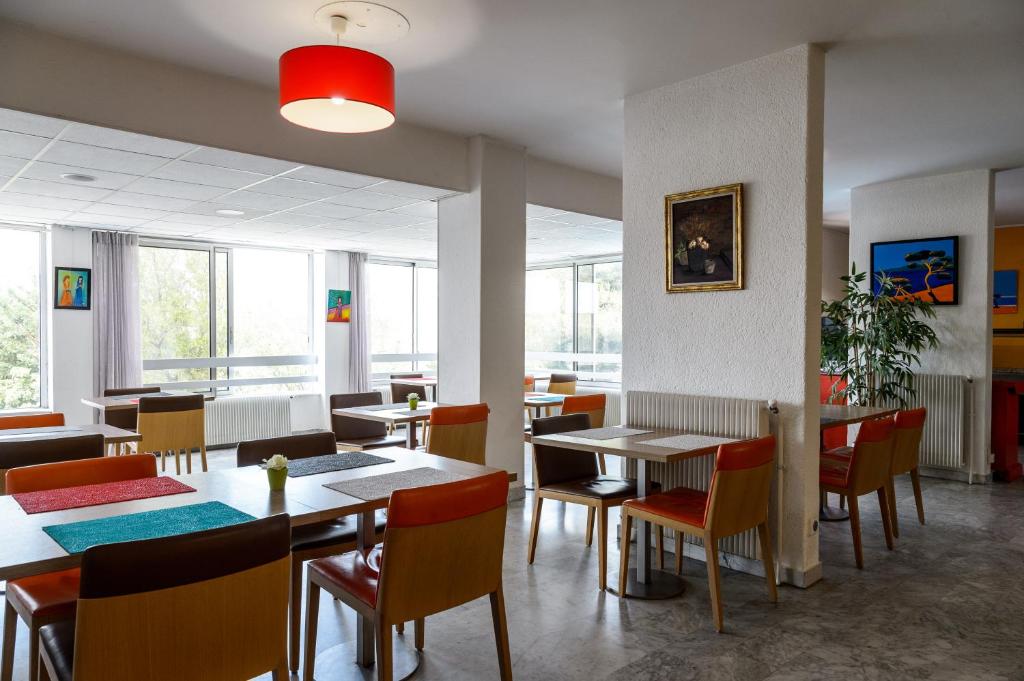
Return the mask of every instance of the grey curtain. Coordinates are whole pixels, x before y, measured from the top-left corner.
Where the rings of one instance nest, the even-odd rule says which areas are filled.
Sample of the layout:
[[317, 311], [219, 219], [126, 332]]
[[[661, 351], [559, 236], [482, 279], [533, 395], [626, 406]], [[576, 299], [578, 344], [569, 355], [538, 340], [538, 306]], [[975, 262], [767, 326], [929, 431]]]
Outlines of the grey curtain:
[[92, 235], [93, 267], [93, 290], [94, 382], [95, 394], [102, 395], [106, 388], [142, 386], [142, 353], [138, 264], [139, 239], [137, 235], [121, 232], [94, 231]]
[[371, 353], [369, 335], [369, 323], [366, 287], [367, 288], [366, 253], [349, 253], [349, 284], [352, 300], [352, 315], [350, 325], [349, 358], [349, 392], [367, 392], [371, 389], [370, 370]]

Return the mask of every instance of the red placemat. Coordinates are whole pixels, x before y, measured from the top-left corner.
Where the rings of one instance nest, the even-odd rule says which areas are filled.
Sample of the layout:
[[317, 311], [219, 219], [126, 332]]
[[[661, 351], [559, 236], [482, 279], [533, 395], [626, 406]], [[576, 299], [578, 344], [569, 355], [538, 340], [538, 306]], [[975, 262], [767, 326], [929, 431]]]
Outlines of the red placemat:
[[196, 491], [195, 489], [169, 477], [154, 477], [33, 492], [12, 495], [16, 502], [29, 514], [48, 512], [149, 498], [164, 496]]

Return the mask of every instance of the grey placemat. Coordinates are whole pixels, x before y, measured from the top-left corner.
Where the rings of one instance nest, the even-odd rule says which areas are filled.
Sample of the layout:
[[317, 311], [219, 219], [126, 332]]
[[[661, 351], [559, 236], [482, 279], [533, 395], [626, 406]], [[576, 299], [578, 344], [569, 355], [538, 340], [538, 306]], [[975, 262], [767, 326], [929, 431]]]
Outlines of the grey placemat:
[[430, 416], [430, 409], [422, 409], [412, 410], [406, 409], [395, 413], [406, 416]]
[[465, 476], [427, 467], [423, 467], [346, 481], [323, 484], [328, 488], [364, 500], [373, 500], [387, 498], [396, 490], [448, 483], [467, 478]]
[[612, 427], [598, 428], [560, 433], [558, 434], [580, 438], [598, 440], [605, 440], [634, 435], [637, 435], [654, 432], [648, 429], [642, 429], [623, 427]]
[[735, 439], [692, 434], [679, 435], [653, 439], [644, 441], [643, 444], [660, 447], [684, 450], [690, 450], [730, 443], [735, 441]]
[[354, 409], [358, 409], [366, 411], [377, 411], [396, 410], [408, 405], [405, 403], [388, 403], [390, 404], [372, 405], [352, 407]]
[[338, 452], [340, 453], [292, 460], [288, 461], [288, 477], [300, 477], [317, 474], [351, 469], [394, 462], [394, 460], [361, 452]]
[[116, 401], [126, 401], [135, 400], [144, 397], [152, 397], [171, 396], [175, 393], [162, 392], [142, 393], [136, 393], [109, 397], [108, 399]]

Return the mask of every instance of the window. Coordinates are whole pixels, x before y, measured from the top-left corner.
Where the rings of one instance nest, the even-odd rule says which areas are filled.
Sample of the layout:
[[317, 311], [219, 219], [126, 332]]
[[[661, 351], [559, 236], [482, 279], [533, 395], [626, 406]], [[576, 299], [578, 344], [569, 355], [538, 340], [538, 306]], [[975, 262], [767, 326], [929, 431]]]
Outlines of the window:
[[227, 391], [236, 394], [267, 391], [267, 386], [289, 391], [302, 390], [302, 384], [317, 381], [311, 366], [317, 362], [312, 353], [311, 261], [310, 253], [264, 249], [157, 243], [147, 243], [140, 248], [140, 293], [145, 383], [170, 387]]
[[41, 353], [43, 325], [40, 312], [49, 308], [41, 302], [46, 288], [40, 276], [44, 263], [43, 236], [41, 232], [0, 227], [0, 327], [0, 410], [42, 408], [46, 406], [45, 378]]
[[390, 373], [417, 371], [436, 372], [437, 342], [437, 268], [410, 263], [390, 263], [372, 262], [367, 264], [367, 291], [370, 321], [370, 344], [372, 352], [372, 371], [374, 379], [386, 379]]
[[621, 261], [539, 268], [526, 271], [526, 367], [528, 371], [562, 370], [576, 372], [581, 380], [621, 381], [622, 333], [621, 328], [622, 272]]

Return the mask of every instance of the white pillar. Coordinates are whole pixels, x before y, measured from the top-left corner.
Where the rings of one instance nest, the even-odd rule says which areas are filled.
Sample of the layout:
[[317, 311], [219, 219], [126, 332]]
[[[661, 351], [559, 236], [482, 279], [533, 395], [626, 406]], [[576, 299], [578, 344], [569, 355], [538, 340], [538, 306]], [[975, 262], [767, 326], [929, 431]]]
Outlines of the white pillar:
[[484, 137], [471, 139], [469, 155], [471, 191], [439, 201], [438, 285], [439, 399], [452, 404], [487, 402], [490, 408], [487, 445], [487, 464], [518, 474], [516, 486], [521, 489], [523, 478], [523, 406], [526, 218], [525, 213], [525, 150]]
[[[818, 454], [818, 378], [820, 335], [822, 180], [824, 55], [818, 47], [803, 45], [692, 79], [628, 97], [625, 104], [623, 364], [625, 389], [778, 401], [784, 462], [783, 515], [778, 532], [780, 575], [785, 581], [805, 587], [820, 577], [817, 526]], [[664, 197], [668, 194], [743, 182], [743, 290], [670, 294], [665, 291]]]

